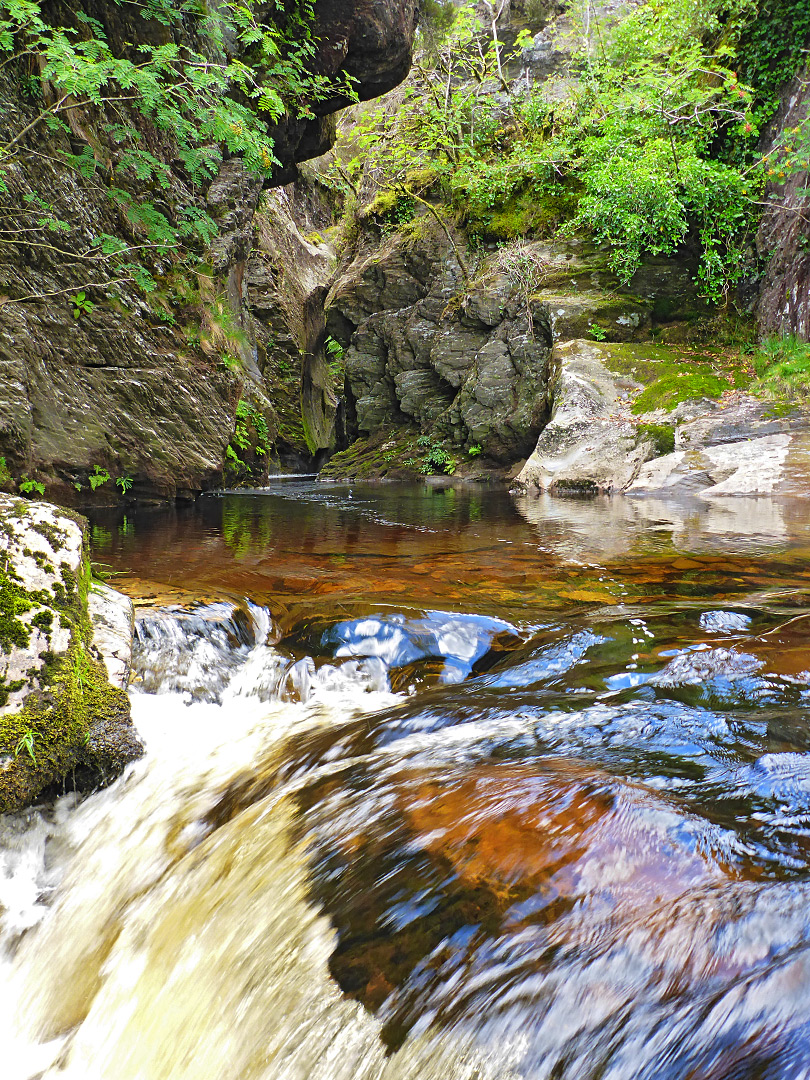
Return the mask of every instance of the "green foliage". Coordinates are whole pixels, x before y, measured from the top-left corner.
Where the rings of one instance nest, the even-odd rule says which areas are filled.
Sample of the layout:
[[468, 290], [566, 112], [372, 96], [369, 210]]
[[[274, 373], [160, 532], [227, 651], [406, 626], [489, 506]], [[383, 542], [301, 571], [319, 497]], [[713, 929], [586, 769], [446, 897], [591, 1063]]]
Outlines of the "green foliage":
[[433, 32], [444, 33], [451, 28], [455, 19], [456, 11], [453, 0], [422, 0], [420, 13], [423, 23], [427, 23]]
[[19, 740], [15, 748], [14, 756], [18, 757], [21, 753], [26, 752], [34, 764], [36, 764], [35, 745], [35, 732], [29, 728], [24, 731]]
[[231, 441], [242, 450], [250, 450], [258, 456], [266, 456], [270, 448], [270, 435], [265, 417], [261, 411], [245, 399], [240, 399], [237, 405], [235, 420], [235, 432]]
[[467, 452], [469, 456], [474, 457], [480, 455], [482, 452], [482, 447], [477, 444], [473, 444], [468, 448]]
[[793, 335], [780, 336], [775, 335], [763, 340], [751, 358], [752, 365], [758, 377], [756, 388], [771, 397], [793, 400], [797, 398], [804, 400], [810, 397], [810, 344], [801, 341]]
[[781, 91], [806, 60], [807, 51], [810, 46], [810, 7], [805, 0], [760, 0], [751, 11], [751, 5], [742, 5], [743, 11], [736, 17], [739, 24], [739, 42], [736, 52], [738, 63], [738, 74], [743, 81], [755, 88], [754, 114], [758, 127], [771, 117], [778, 105]]
[[45, 492], [45, 487], [44, 483], [30, 479], [26, 476], [23, 476], [19, 484], [19, 491], [29, 495], [35, 492], [41, 496], [44, 496]]
[[[493, 81], [502, 81], [507, 52], [480, 23], [470, 2], [459, 6], [453, 24], [439, 45], [416, 65], [405, 99], [396, 114], [371, 113], [351, 136], [359, 152], [347, 165], [355, 177], [366, 168], [385, 188], [369, 210], [388, 215], [408, 191], [406, 177], [429, 169], [438, 197], [464, 217], [474, 238], [506, 239], [532, 232], [586, 233], [608, 248], [609, 264], [623, 283], [629, 283], [645, 256], [670, 255], [686, 243], [699, 255], [698, 283], [702, 295], [713, 302], [726, 302], [751, 269], [752, 245], [767, 177], [778, 180], [806, 168], [810, 160], [810, 122], [788, 133], [782, 150], [767, 163], [758, 153], [766, 61], [749, 64], [753, 86], [739, 78], [747, 42], [763, 19], [770, 24], [769, 52], [761, 35], [762, 55], [784, 59], [781, 77], [795, 70], [810, 40], [810, 10], [804, 0], [658, 0], [631, 7], [620, 21], [600, 27], [589, 6], [582, 19], [582, 49], [562, 87], [554, 78], [505, 100], [492, 92]], [[787, 21], [788, 43], [779, 40], [779, 11]]]
[[241, 482], [248, 478], [257, 467], [260, 459], [265, 459], [271, 448], [271, 438], [266, 419], [261, 410], [246, 399], [240, 399], [236, 409], [234, 431], [225, 453], [226, 474], [230, 480]]
[[119, 488], [122, 494], [126, 494], [131, 488], [133, 484], [133, 480], [132, 477], [126, 476], [121, 476], [116, 479], [115, 483]]
[[346, 350], [336, 339], [331, 336], [327, 336], [324, 345], [328, 365], [333, 385], [339, 389], [342, 389], [345, 373], [345, 366]]
[[[118, 0], [134, 9], [132, 17], [163, 24], [169, 31], [158, 45], [153, 30], [143, 35], [145, 42], [117, 54], [108, 40], [104, 24], [72, 6], [55, 8], [68, 23], [51, 22], [52, 6], [33, 0], [9, 0], [0, 7], [0, 63], [28, 73], [26, 95], [34, 105], [33, 117], [0, 148], [0, 193], [7, 193], [13, 166], [32, 152], [29, 137], [46, 132], [69, 135], [71, 120], [84, 111], [114, 149], [112, 156], [88, 145], [78, 153], [49, 148], [82, 179], [93, 184], [100, 165], [113, 168], [107, 194], [127, 221], [131, 238], [100, 234], [90, 248], [75, 250], [58, 240], [72, 229], [35, 190], [26, 197], [28, 212], [24, 237], [0, 220], [0, 242], [47, 247], [86, 265], [97, 286], [130, 281], [147, 291], [154, 288], [154, 262], [167, 255], [175, 259], [210, 243], [218, 230], [199, 196], [225, 157], [239, 156], [251, 171], [267, 177], [277, 165], [270, 129], [286, 112], [308, 120], [318, 103], [337, 94], [350, 99], [354, 93], [349, 78], [337, 82], [312, 71], [316, 45], [312, 32], [314, 0], [293, 0], [266, 5], [257, 0], [227, 0], [211, 5], [193, 0], [148, 0], [141, 4]], [[83, 290], [71, 297], [76, 318], [93, 309]], [[189, 195], [178, 207], [160, 196], [173, 185]]]
[[422, 460], [420, 470], [424, 475], [437, 474], [452, 475], [455, 471], [457, 463], [453, 455], [438, 442], [433, 442], [429, 440], [428, 451]]
[[663, 456], [673, 452], [675, 445], [675, 431], [671, 424], [639, 424], [637, 430], [637, 439], [651, 442], [656, 456]]
[[7, 486], [11, 483], [13, 479], [7, 466], [5, 457], [0, 456], [0, 488]]
[[589, 328], [592, 338], [597, 341], [605, 341], [609, 333], [602, 326], [596, 323], [589, 324]]
[[73, 295], [70, 299], [73, 306], [73, 315], [74, 319], [78, 319], [83, 314], [91, 314], [95, 305], [87, 297], [86, 292], [82, 290]]
[[88, 480], [92, 490], [94, 491], [99, 487], [106, 483], [110, 480], [110, 473], [104, 468], [95, 463], [93, 473], [89, 475]]

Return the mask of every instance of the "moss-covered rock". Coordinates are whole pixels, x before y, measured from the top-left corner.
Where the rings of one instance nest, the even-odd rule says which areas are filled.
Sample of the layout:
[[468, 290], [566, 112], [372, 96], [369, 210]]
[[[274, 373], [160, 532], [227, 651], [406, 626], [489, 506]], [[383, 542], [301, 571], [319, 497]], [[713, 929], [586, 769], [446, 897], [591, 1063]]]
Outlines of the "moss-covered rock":
[[73, 773], [80, 784], [92, 786], [117, 776], [125, 765], [143, 752], [131, 722], [128, 699], [123, 689], [110, 684], [102, 655], [95, 644], [93, 626], [88, 611], [88, 593], [91, 583], [83, 519], [45, 503], [31, 503], [0, 495], [0, 812], [16, 809], [31, 802], [41, 791]]

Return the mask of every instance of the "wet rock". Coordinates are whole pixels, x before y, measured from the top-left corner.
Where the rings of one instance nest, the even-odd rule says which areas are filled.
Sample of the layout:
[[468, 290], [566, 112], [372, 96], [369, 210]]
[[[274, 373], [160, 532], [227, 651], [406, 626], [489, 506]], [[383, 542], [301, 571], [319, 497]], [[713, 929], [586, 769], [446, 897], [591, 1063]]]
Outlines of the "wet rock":
[[702, 498], [772, 495], [806, 495], [810, 481], [810, 430], [806, 428], [777, 434], [745, 437], [718, 445], [707, 445], [689, 449], [676, 449], [673, 453], [644, 464], [627, 491], [630, 495], [665, 493], [669, 495], [697, 495]]
[[[131, 224], [103, 183], [86, 183], [78, 171], [63, 167], [64, 155], [74, 152], [75, 131], [82, 131], [105, 170], [120, 156], [93, 111], [77, 106], [70, 114], [71, 132], [34, 130], [35, 154], [19, 154], [8, 171], [9, 203], [23, 208], [30, 191], [46, 196], [54, 217], [70, 226], [60, 245], [39, 244], [34, 250], [7, 244], [0, 255], [0, 452], [15, 477], [27, 474], [45, 481], [49, 498], [77, 502], [76, 484], [94, 502], [119, 500], [113, 483], [91, 492], [87, 478], [96, 465], [134, 481], [130, 496], [145, 499], [190, 498], [221, 483], [225, 451], [234, 430], [234, 413], [245, 379], [260, 384], [262, 353], [270, 335], [261, 340], [247, 311], [246, 272], [253, 245], [254, 212], [263, 183], [232, 158], [225, 161], [206, 194], [193, 188], [157, 129], [146, 132], [151, 151], [165, 159], [167, 183], [161, 187], [159, 205], [172, 225], [208, 210], [221, 227], [211, 253], [215, 273], [205, 287], [181, 260], [157, 259], [148, 264], [159, 286], [147, 299], [129, 279], [110, 281], [73, 255], [94, 251], [98, 236], [112, 236], [147, 259], [142, 229]], [[416, 0], [351, 3], [322, 0], [314, 13], [312, 69], [327, 79], [346, 74], [360, 98], [374, 97], [396, 85], [408, 71], [416, 20]], [[343, 94], [316, 102], [309, 116], [289, 115], [271, 127], [278, 167], [270, 182], [281, 185], [295, 179], [298, 163], [326, 151], [335, 135], [331, 113], [349, 103]], [[168, 28], [108, 4], [75, 4], [63, 17], [88, 13], [102, 22], [113, 52], [143, 43], [166, 45], [173, 39]], [[0, 72], [5, 109], [0, 125], [4, 143], [34, 119], [33, 106], [8, 70]], [[206, 353], [199, 343], [211, 329], [208, 305], [234, 330], [227, 347], [218, 339]], [[128, 179], [125, 170], [116, 173], [116, 184], [138, 205], [145, 195], [142, 181]], [[224, 370], [222, 354], [239, 353], [240, 372]], [[86, 293], [90, 305], [78, 316], [70, 297]], [[261, 404], [272, 435], [276, 433], [271, 406]], [[195, 40], [193, 46], [216, 54], [216, 45]]]
[[751, 618], [741, 613], [730, 611], [714, 611], [702, 613], [699, 620], [700, 627], [712, 633], [734, 634], [747, 630], [751, 623]]
[[[88, 605], [89, 571], [85, 548], [85, 521], [52, 506], [0, 496], [0, 548], [3, 565], [0, 575], [0, 813], [30, 803], [44, 789], [71, 774], [71, 782], [85, 787], [108, 781], [144, 751], [130, 720], [129, 702], [122, 688], [127, 668], [126, 655], [130, 636], [127, 602], [108, 589], [93, 605], [100, 619], [97, 639]], [[102, 649], [108, 653], [117, 685], [109, 682]]]
[[663, 493], [685, 497], [802, 494], [810, 482], [810, 417], [799, 411], [778, 418], [770, 405], [732, 388], [746, 376], [732, 367], [724, 367], [714, 355], [687, 348], [646, 343], [608, 343], [579, 340], [555, 344], [552, 354], [550, 388], [551, 419], [515, 483], [517, 489], [586, 493], [626, 491], [633, 495]]
[[127, 689], [130, 677], [134, 628], [134, 612], [132, 600], [108, 585], [94, 582], [88, 594], [88, 609], [93, 628], [94, 642], [104, 661], [110, 683], [123, 690]]

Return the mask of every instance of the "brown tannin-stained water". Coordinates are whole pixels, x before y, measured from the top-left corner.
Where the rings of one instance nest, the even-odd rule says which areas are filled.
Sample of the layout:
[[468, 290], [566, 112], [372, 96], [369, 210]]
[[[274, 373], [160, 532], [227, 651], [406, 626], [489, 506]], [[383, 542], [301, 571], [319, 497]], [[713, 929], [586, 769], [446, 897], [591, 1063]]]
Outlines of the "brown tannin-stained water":
[[514, 499], [501, 490], [322, 484], [289, 480], [260, 493], [208, 497], [185, 510], [95, 516], [94, 555], [137, 602], [132, 702], [148, 755], [108, 790], [0, 819], [0, 1019], [9, 1080], [603, 1080], [797, 1080], [810, 1077], [810, 511], [805, 503], [741, 498], [686, 505], [658, 501]]

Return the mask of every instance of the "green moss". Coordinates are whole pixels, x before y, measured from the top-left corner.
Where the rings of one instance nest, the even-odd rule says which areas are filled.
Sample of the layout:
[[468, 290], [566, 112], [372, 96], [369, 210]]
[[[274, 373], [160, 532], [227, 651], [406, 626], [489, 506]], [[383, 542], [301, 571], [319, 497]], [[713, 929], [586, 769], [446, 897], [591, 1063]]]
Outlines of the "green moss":
[[633, 413], [640, 414], [660, 409], [671, 411], [679, 404], [685, 401], [704, 398], [717, 399], [734, 386], [733, 382], [709, 368], [697, 366], [693, 369], [670, 372], [663, 375], [639, 394], [632, 407]]
[[[91, 573], [86, 551], [78, 575], [62, 566], [63, 583], [55, 583], [53, 595], [44, 591], [27, 593], [9, 571], [0, 571], [0, 606], [5, 614], [0, 623], [12, 645], [28, 645], [31, 629], [18, 617], [40, 606], [30, 623], [47, 633], [59, 622], [71, 629], [69, 648], [61, 654], [46, 652], [40, 654], [41, 667], [28, 672], [30, 689], [19, 712], [0, 714], [0, 759], [6, 762], [0, 773], [0, 813], [15, 809], [31, 801], [45, 786], [58, 780], [87, 758], [91, 725], [128, 710], [126, 695], [109, 684], [103, 662], [91, 653], [93, 632], [86, 605]], [[0, 683], [0, 706], [6, 703], [11, 692], [23, 688], [23, 681]]]
[[633, 402], [632, 412], [637, 415], [661, 409], [670, 412], [683, 401], [705, 398], [717, 399], [728, 390], [747, 388], [752, 380], [740, 358], [717, 352], [690, 350], [651, 344], [612, 344], [605, 347], [605, 364], [613, 373], [630, 378], [644, 387]]
[[31, 625], [36, 627], [45, 633], [50, 634], [52, 629], [54, 614], [51, 610], [44, 609], [31, 619]]
[[24, 680], [22, 679], [7, 681], [4, 677], [0, 677], [0, 707], [7, 704], [10, 694], [22, 689], [24, 685]]
[[485, 213], [468, 213], [467, 224], [469, 232], [480, 240], [491, 242], [505, 241], [526, 236], [541, 238], [552, 236], [560, 225], [572, 217], [576, 211], [577, 196], [561, 185], [553, 191], [539, 196], [536, 191], [526, 190], [504, 203], [499, 203]]
[[53, 599], [47, 592], [26, 590], [12, 568], [0, 569], [0, 648], [7, 652], [13, 647], [24, 648], [28, 645], [30, 638], [30, 626], [19, 617], [29, 612], [37, 606], [42, 606], [52, 603]]
[[675, 440], [675, 431], [671, 425], [663, 424], [640, 424], [637, 429], [637, 442], [647, 441], [651, 443], [655, 451], [655, 457], [662, 456], [674, 452]]
[[360, 220], [376, 219], [380, 224], [395, 227], [404, 225], [413, 219], [416, 211], [416, 203], [414, 199], [403, 192], [387, 189], [379, 193], [359, 214]]
[[30, 527], [44, 537], [54, 551], [58, 550], [65, 542], [68, 538], [66, 532], [56, 526], [46, 522], [32, 522]]
[[321, 471], [320, 475], [327, 479], [414, 479], [420, 476], [422, 463], [426, 450], [417, 443], [420, 433], [416, 428], [402, 427], [380, 431], [369, 437], [358, 439], [349, 448], [334, 455]]

